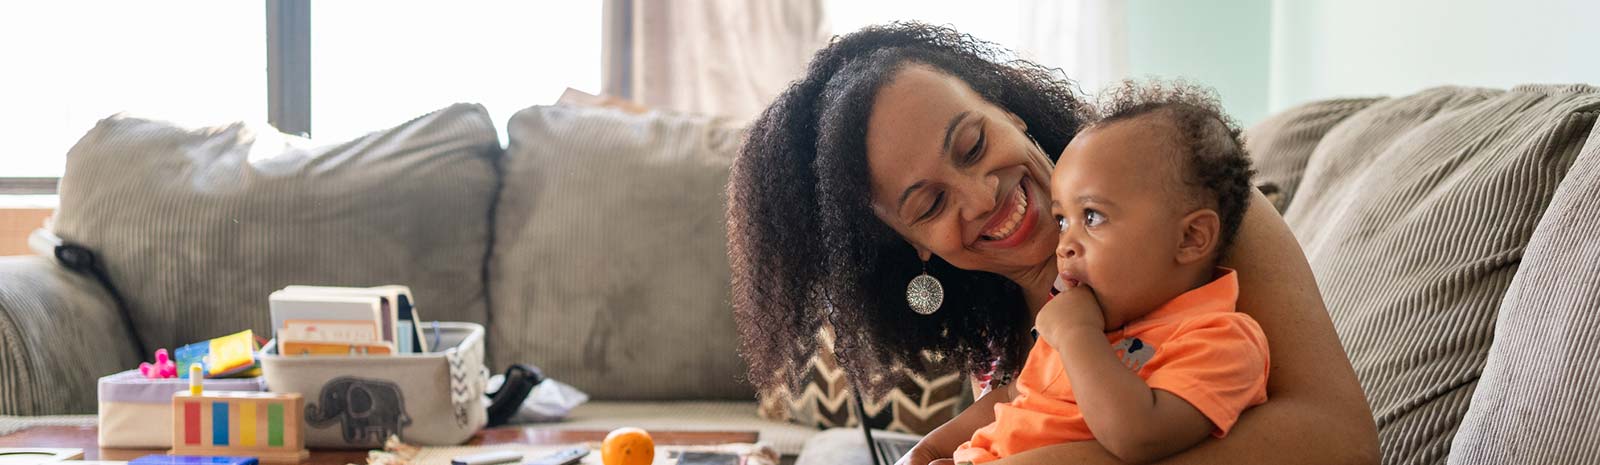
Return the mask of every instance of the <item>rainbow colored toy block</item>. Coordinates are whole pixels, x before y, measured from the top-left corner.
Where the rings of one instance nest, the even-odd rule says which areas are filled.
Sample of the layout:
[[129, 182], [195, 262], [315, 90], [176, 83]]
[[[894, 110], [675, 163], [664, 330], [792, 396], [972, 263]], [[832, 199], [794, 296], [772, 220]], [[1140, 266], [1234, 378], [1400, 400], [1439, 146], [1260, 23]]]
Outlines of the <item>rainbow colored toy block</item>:
[[299, 393], [205, 391], [200, 393], [180, 392], [173, 396], [173, 446], [169, 453], [178, 455], [227, 456], [255, 456], [263, 462], [282, 463], [299, 463], [310, 455], [304, 447], [304, 433], [303, 429], [304, 401]]

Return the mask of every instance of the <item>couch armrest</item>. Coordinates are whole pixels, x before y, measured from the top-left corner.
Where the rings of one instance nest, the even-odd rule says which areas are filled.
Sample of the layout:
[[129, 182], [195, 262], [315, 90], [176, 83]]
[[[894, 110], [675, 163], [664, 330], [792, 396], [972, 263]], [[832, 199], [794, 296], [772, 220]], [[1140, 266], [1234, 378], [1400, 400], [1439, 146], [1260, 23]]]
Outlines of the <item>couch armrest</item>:
[[97, 378], [131, 368], [140, 362], [112, 298], [92, 279], [65, 269], [46, 256], [0, 257], [0, 415], [47, 415], [95, 412], [97, 401]]

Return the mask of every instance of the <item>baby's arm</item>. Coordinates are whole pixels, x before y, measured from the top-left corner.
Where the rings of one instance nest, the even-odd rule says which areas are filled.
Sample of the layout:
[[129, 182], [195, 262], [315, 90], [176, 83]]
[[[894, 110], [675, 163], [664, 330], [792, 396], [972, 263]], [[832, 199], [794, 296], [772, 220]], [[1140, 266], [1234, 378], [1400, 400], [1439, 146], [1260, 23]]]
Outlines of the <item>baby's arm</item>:
[[993, 389], [981, 397], [954, 418], [927, 434], [907, 455], [897, 462], [897, 465], [924, 465], [933, 460], [950, 457], [959, 446], [969, 440], [977, 430], [995, 421], [994, 406], [999, 403], [1008, 402], [1016, 396], [1015, 384], [1011, 384]]
[[1152, 389], [1118, 359], [1106, 339], [1102, 312], [1091, 291], [1081, 286], [1064, 291], [1049, 302], [1038, 316], [1040, 336], [1058, 351], [1085, 421], [1096, 438], [1106, 450], [1123, 461], [1131, 463], [1147, 463], [1187, 449], [1204, 440], [1215, 427], [1195, 406], [1168, 392]]

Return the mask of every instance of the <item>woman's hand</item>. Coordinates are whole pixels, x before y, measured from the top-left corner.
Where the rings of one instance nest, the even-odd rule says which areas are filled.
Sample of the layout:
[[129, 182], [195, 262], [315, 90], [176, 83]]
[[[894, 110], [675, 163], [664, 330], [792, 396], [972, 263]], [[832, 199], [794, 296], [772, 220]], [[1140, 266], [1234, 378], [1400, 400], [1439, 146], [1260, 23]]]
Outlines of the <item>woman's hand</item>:
[[1091, 288], [1080, 284], [1069, 284], [1057, 295], [1046, 303], [1035, 318], [1035, 328], [1041, 337], [1053, 346], [1057, 346], [1058, 335], [1077, 330], [1090, 330], [1095, 333], [1104, 333], [1105, 321], [1103, 310]]

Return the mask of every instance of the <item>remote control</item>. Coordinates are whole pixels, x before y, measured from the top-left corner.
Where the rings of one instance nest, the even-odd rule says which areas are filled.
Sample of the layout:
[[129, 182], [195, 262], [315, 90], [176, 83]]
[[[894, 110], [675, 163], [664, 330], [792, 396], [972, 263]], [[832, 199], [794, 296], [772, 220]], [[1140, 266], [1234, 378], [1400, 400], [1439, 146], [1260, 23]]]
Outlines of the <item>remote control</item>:
[[579, 461], [590, 453], [588, 447], [572, 447], [526, 463], [523, 465], [571, 465], [579, 463]]
[[453, 465], [489, 465], [507, 463], [513, 463], [521, 460], [522, 456], [521, 452], [511, 451], [494, 451], [453, 458], [450, 463]]

